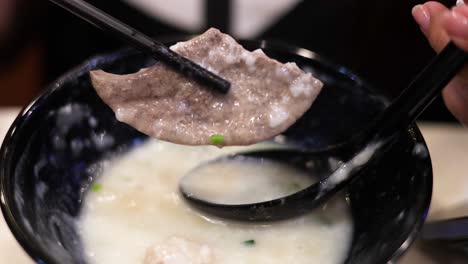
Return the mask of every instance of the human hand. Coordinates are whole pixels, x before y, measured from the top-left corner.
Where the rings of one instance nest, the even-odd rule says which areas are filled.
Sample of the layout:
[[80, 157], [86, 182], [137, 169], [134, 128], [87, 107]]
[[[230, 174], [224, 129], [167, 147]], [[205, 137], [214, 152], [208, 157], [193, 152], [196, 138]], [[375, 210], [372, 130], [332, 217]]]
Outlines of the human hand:
[[[414, 18], [419, 25], [421, 30], [424, 34], [432, 47], [436, 52], [440, 52], [451, 39], [459, 48], [468, 52], [468, 6], [464, 5], [458, 5], [450, 9], [437, 2], [431, 1], [422, 5], [418, 5], [413, 8], [412, 13]], [[468, 66], [465, 66], [461, 71], [445, 88], [442, 93], [444, 101], [448, 108], [457, 119], [464, 124], [468, 126]]]

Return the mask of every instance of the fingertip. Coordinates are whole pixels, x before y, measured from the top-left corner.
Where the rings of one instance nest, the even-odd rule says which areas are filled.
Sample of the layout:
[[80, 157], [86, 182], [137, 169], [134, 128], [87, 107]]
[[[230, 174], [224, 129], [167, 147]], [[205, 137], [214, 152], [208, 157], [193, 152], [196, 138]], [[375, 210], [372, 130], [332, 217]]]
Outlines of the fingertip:
[[422, 5], [417, 5], [413, 7], [412, 12], [413, 17], [423, 31], [427, 30], [429, 28], [430, 22], [430, 15], [428, 10]]
[[432, 1], [430, 1], [423, 4], [423, 5], [429, 12], [431, 16], [439, 14], [440, 12], [447, 11], [448, 9], [447, 7], [442, 4], [438, 2]]
[[454, 8], [449, 12], [443, 15], [441, 22], [447, 33], [451, 38], [457, 38], [468, 39], [468, 8], [459, 6]]
[[460, 5], [453, 7], [451, 10], [451, 12], [454, 12], [458, 14], [463, 16], [468, 17], [468, 6], [466, 5]]
[[441, 24], [441, 18], [444, 14], [449, 12], [448, 8], [437, 2], [431, 1], [421, 5], [427, 11], [430, 20], [427, 28], [420, 27], [422, 31], [428, 40], [433, 49], [438, 52], [444, 48], [446, 44], [449, 40], [449, 38], [445, 30]]

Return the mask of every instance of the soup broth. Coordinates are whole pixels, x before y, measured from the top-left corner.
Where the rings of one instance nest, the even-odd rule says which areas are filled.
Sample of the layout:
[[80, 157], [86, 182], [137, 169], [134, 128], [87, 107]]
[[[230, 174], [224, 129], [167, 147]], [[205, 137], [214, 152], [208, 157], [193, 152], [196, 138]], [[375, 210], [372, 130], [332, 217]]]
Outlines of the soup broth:
[[[336, 264], [343, 263], [347, 256], [352, 237], [353, 222], [345, 198], [338, 196], [322, 207], [303, 216], [279, 222], [253, 223], [236, 222], [219, 219], [204, 214], [190, 207], [179, 194], [179, 180], [191, 170], [203, 163], [227, 154], [241, 151], [277, 147], [271, 144], [259, 144], [247, 147], [228, 147], [221, 149], [211, 146], [199, 147], [184, 146], [150, 139], [147, 143], [120, 156], [102, 163], [102, 170], [86, 195], [79, 224], [85, 249], [89, 263], [95, 263], [194, 264], [224, 264], [257, 263], [261, 264], [290, 263], [298, 264], [305, 263]], [[229, 184], [219, 184], [220, 189], [229, 188]]]

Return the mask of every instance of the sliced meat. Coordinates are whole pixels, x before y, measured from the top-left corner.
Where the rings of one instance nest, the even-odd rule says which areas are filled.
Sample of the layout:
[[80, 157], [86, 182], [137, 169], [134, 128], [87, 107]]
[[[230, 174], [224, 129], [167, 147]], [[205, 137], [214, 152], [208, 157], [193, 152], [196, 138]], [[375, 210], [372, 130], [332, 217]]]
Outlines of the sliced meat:
[[171, 49], [216, 73], [231, 82], [231, 89], [227, 95], [216, 93], [183, 76], [162, 64], [158, 64], [133, 74], [123, 75], [114, 75], [100, 70], [91, 72], [92, 83], [100, 97], [115, 111], [117, 119], [130, 125], [148, 135], [166, 141], [189, 145], [246, 145], [256, 143], [273, 137], [283, 132], [308, 110], [322, 88], [322, 83], [311, 75], [300, 70], [294, 62], [284, 64], [269, 58], [260, 50], [251, 52], [246, 50], [231, 37], [215, 29], [209, 29], [207, 32], [191, 40], [175, 44]]

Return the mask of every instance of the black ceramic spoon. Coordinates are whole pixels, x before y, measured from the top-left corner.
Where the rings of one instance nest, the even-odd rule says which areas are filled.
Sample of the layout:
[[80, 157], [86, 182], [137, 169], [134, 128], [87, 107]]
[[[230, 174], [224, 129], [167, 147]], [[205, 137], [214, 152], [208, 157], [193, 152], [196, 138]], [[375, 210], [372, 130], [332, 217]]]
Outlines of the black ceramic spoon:
[[[267, 221], [287, 219], [304, 213], [319, 206], [344, 187], [364, 173], [366, 168], [366, 163], [374, 161], [377, 157], [383, 153], [385, 148], [389, 147], [393, 137], [408, 127], [433, 101], [439, 95], [443, 89], [465, 64], [467, 57], [467, 53], [457, 47], [453, 43], [449, 43], [435, 58], [384, 111], [376, 121], [371, 124], [357, 137], [333, 152], [326, 151], [313, 153], [301, 151], [278, 150], [239, 154], [289, 163], [291, 159], [316, 162], [323, 164], [329, 157], [342, 156], [349, 156], [336, 170], [329, 169], [329, 176], [321, 179], [315, 184], [300, 191], [287, 196], [272, 200], [249, 204], [221, 204], [208, 201], [201, 197], [194, 196], [188, 185], [180, 184], [180, 191], [189, 203], [199, 209], [216, 216], [230, 219], [248, 221]], [[327, 169], [325, 166], [320, 169]]]

